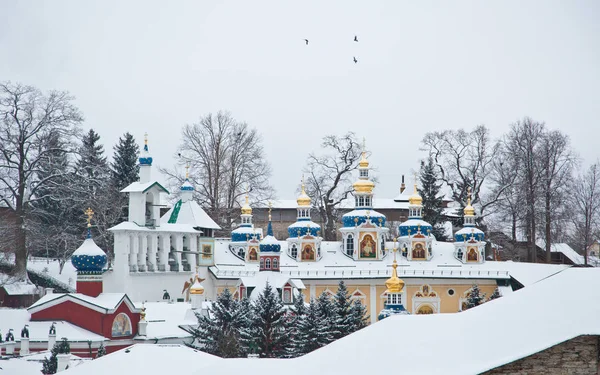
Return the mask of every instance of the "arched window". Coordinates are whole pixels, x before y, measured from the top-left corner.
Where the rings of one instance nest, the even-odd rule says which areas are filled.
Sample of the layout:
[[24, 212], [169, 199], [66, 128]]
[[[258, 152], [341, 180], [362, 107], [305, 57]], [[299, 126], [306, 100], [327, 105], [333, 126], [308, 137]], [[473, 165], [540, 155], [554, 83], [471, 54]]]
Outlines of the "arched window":
[[245, 252], [244, 248], [240, 247], [239, 249], [238, 247], [238, 251], [237, 253], [240, 258], [244, 258], [245, 256]]
[[364, 178], [368, 177], [368, 170], [365, 169], [361, 169], [360, 172], [360, 177], [366, 177]]
[[457, 255], [458, 259], [462, 260], [463, 256], [463, 252], [462, 249], [459, 249], [457, 253]]
[[346, 254], [350, 256], [353, 256], [354, 248], [354, 244], [353, 237], [351, 234], [347, 236], [346, 243]]
[[268, 257], [265, 261], [265, 269], [271, 269], [271, 261]]
[[371, 206], [371, 197], [367, 197], [369, 196], [365, 197], [365, 205], [367, 206]]
[[273, 261], [272, 265], [274, 270], [278, 269], [278, 262], [277, 258], [274, 258]]
[[290, 254], [292, 258], [296, 259], [297, 257], [297, 248], [295, 244], [293, 244], [291, 248], [291, 250]]
[[434, 312], [433, 307], [432, 307], [429, 305], [421, 305], [416, 313], [417, 314], [433, 314]]
[[362, 207], [365, 205], [365, 197], [363, 196], [359, 196], [359, 206]]

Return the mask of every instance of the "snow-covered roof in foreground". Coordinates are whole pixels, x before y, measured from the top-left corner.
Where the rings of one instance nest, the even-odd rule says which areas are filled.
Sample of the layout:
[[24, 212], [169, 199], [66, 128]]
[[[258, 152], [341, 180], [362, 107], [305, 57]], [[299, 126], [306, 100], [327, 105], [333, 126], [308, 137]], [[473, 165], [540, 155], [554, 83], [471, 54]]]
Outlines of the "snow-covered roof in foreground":
[[[95, 375], [118, 374], [143, 374], [147, 375], [162, 374], [188, 374], [199, 371], [207, 375], [201, 369], [209, 365], [222, 362], [221, 358], [182, 345], [144, 344], [137, 344], [130, 347], [85, 363], [72, 369], [60, 373], [66, 375]], [[212, 374], [218, 374], [218, 370]]]
[[[178, 338], [192, 337], [189, 333], [180, 328], [180, 326], [197, 325], [197, 318], [191, 310], [191, 304], [186, 302], [168, 303], [170, 302], [145, 302], [146, 311], [147, 331], [146, 339], [151, 340], [155, 339]], [[135, 302], [135, 306], [141, 308], [143, 304]]]
[[[399, 371], [404, 374], [477, 374], [531, 355], [563, 342], [582, 335], [600, 335], [600, 289], [580, 287], [597, 285], [600, 281], [600, 269], [571, 268], [533, 285], [461, 313], [445, 314], [392, 316], [302, 357], [291, 360], [263, 360], [243, 359], [223, 360], [199, 371], [191, 372], [198, 375], [209, 373], [258, 375], [279, 373], [289, 375], [322, 374], [393, 374]], [[572, 309], [585, 301], [585, 308]], [[337, 360], [341, 358], [359, 358], [362, 360]], [[367, 355], [364, 348], [369, 348]]]

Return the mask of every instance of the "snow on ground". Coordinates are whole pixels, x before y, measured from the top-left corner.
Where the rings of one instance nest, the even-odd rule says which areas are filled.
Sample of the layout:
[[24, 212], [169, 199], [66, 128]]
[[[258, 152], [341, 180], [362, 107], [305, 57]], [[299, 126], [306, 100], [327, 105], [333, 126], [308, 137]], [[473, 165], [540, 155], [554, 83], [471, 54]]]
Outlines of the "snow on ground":
[[76, 270], [69, 260], [64, 265], [62, 272], [60, 272], [60, 265], [57, 260], [33, 257], [33, 258], [28, 259], [28, 264], [27, 266], [28, 270], [36, 272], [53, 278], [64, 284], [73, 290], [75, 290], [76, 280]]
[[[199, 375], [208, 373], [258, 375], [283, 372], [287, 375], [318, 373], [353, 374], [389, 373], [450, 374], [477, 374], [530, 355], [580, 335], [600, 335], [600, 290], [596, 288], [582, 288], [583, 285], [597, 285], [600, 281], [600, 270], [571, 268], [537, 283], [468, 311], [454, 314], [416, 315], [390, 317], [305, 356], [294, 360], [269, 360], [241, 359], [225, 360], [193, 373]], [[586, 308], [572, 309], [585, 300]]]
[[[60, 373], [66, 375], [95, 375], [118, 374], [142, 374], [146, 375], [157, 374], [163, 375], [168, 374], [187, 374], [199, 371], [206, 375], [201, 369], [209, 365], [221, 362], [221, 358], [181, 345], [145, 344], [137, 344], [125, 349], [102, 357]], [[218, 374], [218, 370], [212, 374]]]

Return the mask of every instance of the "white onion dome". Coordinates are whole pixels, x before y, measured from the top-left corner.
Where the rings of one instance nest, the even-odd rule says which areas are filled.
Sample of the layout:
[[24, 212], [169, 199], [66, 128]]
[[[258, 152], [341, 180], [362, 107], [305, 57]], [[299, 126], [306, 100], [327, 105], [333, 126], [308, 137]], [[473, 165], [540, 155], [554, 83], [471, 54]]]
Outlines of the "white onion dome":
[[78, 272], [102, 272], [103, 269], [107, 262], [107, 257], [105, 252], [99, 247], [95, 243], [91, 237], [89, 230], [88, 231], [88, 236], [83, 243], [71, 256], [71, 262]]
[[146, 132], [145, 136], [143, 149], [139, 158], [139, 161], [140, 165], [144, 165], [151, 166], [152, 164], [153, 159], [150, 155], [148, 145], [148, 136]]

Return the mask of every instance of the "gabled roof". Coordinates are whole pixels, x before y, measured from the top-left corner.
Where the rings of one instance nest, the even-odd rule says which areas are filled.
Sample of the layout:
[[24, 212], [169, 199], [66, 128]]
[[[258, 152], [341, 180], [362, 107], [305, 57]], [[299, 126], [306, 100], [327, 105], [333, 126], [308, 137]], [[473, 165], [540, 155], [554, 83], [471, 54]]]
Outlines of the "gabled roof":
[[56, 293], [54, 294], [47, 294], [28, 308], [27, 311], [32, 314], [46, 309], [67, 301], [70, 301], [101, 313], [106, 314], [113, 313], [122, 302], [126, 303], [129, 308], [132, 312], [140, 312], [140, 309], [136, 308], [127, 295], [123, 293], [103, 293], [96, 297], [92, 297], [79, 293], [69, 293], [65, 294], [61, 293]]
[[149, 190], [155, 186], [160, 190], [168, 194], [169, 193], [167, 189], [162, 186], [159, 182], [154, 181], [143, 183], [142, 183], [138, 181], [132, 183], [121, 191], [122, 193], [141, 192], [145, 192]]
[[189, 201], [178, 204], [171, 208], [161, 218], [161, 225], [169, 222], [174, 213], [176, 214], [174, 218], [176, 224], [188, 224], [194, 227], [197, 227], [211, 229], [221, 229], [219, 225], [215, 223], [205, 211], [194, 201]]

